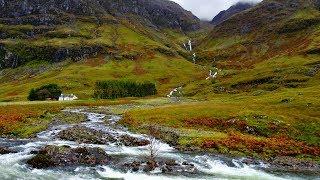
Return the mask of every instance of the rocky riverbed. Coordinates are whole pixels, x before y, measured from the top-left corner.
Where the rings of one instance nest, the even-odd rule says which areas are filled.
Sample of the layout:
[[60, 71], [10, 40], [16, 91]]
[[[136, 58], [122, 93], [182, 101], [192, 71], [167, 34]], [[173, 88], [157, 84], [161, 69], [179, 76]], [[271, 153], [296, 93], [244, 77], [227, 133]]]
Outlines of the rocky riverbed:
[[318, 178], [317, 174], [296, 174], [295, 168], [306, 167], [305, 172], [313, 168], [319, 169], [316, 164], [304, 164], [301, 162], [296, 162], [294, 166], [287, 167], [293, 171], [281, 171], [281, 167], [287, 166], [285, 162], [293, 161], [289, 159], [276, 159], [273, 165], [256, 160], [242, 158], [240, 159], [235, 159], [214, 155], [202, 153], [184, 153], [180, 152], [173, 147], [175, 145], [174, 138], [168, 139], [164, 139], [168, 144], [155, 139], [146, 135], [132, 133], [122, 126], [116, 124], [122, 118], [119, 115], [94, 113], [87, 109], [68, 109], [64, 111], [82, 114], [87, 117], [87, 121], [82, 123], [77, 124], [53, 125], [47, 130], [38, 134], [36, 138], [32, 139], [19, 140], [7, 139], [0, 139], [0, 179], [103, 179], [108, 178], [139, 179], [143, 178], [154, 179], [257, 179], [291, 179]]

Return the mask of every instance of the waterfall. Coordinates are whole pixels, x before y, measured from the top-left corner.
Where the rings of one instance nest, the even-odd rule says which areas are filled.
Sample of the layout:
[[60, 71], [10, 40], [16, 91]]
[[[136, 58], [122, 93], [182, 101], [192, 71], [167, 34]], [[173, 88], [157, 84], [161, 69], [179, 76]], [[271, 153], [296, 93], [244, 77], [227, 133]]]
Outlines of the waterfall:
[[190, 39], [188, 42], [189, 47], [189, 51], [192, 51], [192, 41]]

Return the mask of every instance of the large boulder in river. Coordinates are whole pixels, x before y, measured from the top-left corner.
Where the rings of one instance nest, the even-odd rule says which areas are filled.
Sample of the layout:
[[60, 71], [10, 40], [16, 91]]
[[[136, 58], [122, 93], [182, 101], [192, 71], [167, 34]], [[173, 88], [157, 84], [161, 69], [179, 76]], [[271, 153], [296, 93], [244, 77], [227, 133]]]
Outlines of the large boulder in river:
[[119, 139], [121, 143], [122, 143], [126, 146], [134, 147], [141, 146], [145, 146], [150, 144], [150, 141], [145, 139], [141, 139], [127, 135], [122, 135]]
[[110, 135], [106, 133], [88, 128], [87, 127], [77, 126], [76, 126], [62, 131], [58, 134], [58, 138], [59, 138], [64, 140], [75, 141], [79, 143], [100, 144], [105, 144], [116, 141], [117, 140]]
[[72, 148], [68, 146], [47, 146], [39, 151], [37, 155], [27, 161], [27, 163], [34, 168], [43, 169], [43, 168], [56, 167], [63, 166], [61, 167], [69, 166], [88, 165], [92, 166], [96, 165], [107, 164], [110, 160], [110, 158], [103, 149], [99, 148], [80, 147], [76, 148]]

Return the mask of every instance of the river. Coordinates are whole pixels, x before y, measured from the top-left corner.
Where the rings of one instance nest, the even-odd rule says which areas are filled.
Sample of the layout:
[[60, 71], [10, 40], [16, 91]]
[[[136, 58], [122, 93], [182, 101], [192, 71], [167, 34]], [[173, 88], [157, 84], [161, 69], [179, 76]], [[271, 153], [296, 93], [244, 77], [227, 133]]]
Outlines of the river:
[[[34, 169], [27, 165], [25, 161], [35, 156], [31, 153], [47, 145], [66, 145], [72, 147], [99, 147], [105, 150], [108, 155], [112, 156], [116, 156], [123, 160], [139, 159], [147, 154], [149, 149], [148, 146], [136, 147], [129, 147], [116, 143], [111, 143], [106, 145], [84, 144], [79, 144], [76, 142], [59, 140], [55, 136], [61, 131], [77, 125], [83, 126], [108, 133], [117, 138], [122, 135], [127, 135], [138, 138], [145, 139], [150, 139], [145, 135], [132, 133], [123, 127], [115, 125], [122, 117], [118, 115], [107, 115], [90, 112], [86, 109], [68, 109], [74, 113], [84, 113], [87, 117], [87, 121], [83, 123], [70, 125], [59, 125], [51, 127], [47, 130], [37, 134], [37, 138], [20, 140], [0, 139], [0, 147], [9, 147], [17, 152], [15, 153], [0, 155], [0, 180], [23, 179], [39, 179], [43, 180], [68, 179], [145, 179], [267, 179], [301, 179], [306, 178], [292, 174], [280, 175], [276, 173], [271, 173], [267, 171], [268, 165], [262, 162], [250, 165], [242, 163], [241, 159], [233, 159], [216, 155], [202, 154], [188, 154], [179, 152], [165, 143], [157, 141], [157, 145], [159, 150], [158, 155], [159, 158], [170, 158], [181, 164], [184, 162], [192, 163], [197, 171], [188, 172], [188, 170], [169, 174], [163, 173], [158, 168], [148, 173], [143, 171], [133, 172], [126, 172], [118, 169], [115, 164], [109, 165], [101, 165], [92, 167], [88, 166], [84, 166], [65, 168], [39, 169]], [[107, 118], [108, 123], [105, 122]]]

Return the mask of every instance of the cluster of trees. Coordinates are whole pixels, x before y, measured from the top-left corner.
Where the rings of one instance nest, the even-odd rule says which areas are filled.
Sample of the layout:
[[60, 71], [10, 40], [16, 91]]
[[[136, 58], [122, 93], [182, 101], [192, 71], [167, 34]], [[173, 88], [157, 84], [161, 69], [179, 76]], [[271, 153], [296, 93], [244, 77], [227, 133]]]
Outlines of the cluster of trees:
[[48, 99], [53, 100], [58, 100], [62, 92], [61, 87], [60, 87], [56, 84], [47, 84], [49, 85], [44, 85], [40, 87], [35, 89], [31, 89], [29, 93], [28, 100], [31, 101], [43, 101]]
[[100, 99], [114, 99], [124, 97], [143, 97], [151, 95], [155, 95], [157, 93], [156, 86], [154, 83], [144, 82], [146, 83], [139, 83], [127, 81], [107, 80], [109, 81], [100, 81], [96, 82], [94, 94], [94, 97]]

